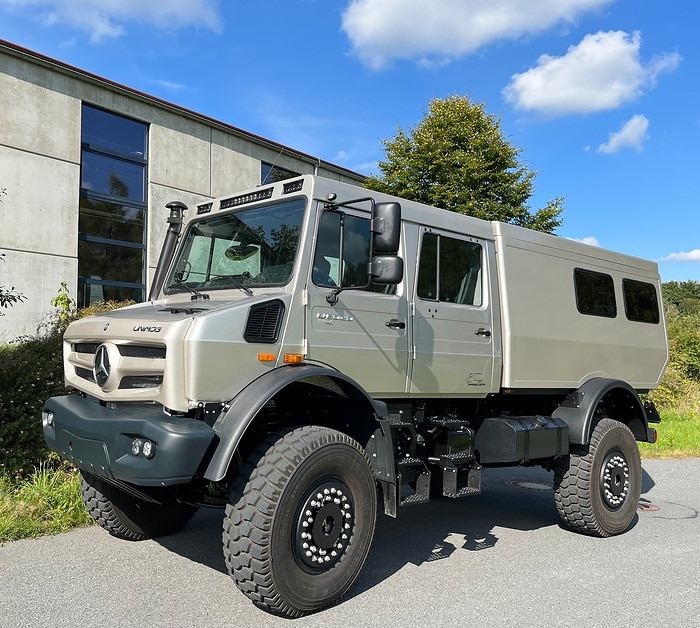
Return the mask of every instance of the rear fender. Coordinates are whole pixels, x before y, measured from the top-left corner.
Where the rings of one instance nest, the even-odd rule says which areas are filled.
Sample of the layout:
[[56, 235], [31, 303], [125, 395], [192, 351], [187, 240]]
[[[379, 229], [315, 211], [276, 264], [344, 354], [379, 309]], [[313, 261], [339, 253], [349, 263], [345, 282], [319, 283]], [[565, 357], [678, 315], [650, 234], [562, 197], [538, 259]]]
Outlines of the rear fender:
[[589, 442], [596, 411], [602, 400], [605, 412], [608, 417], [626, 424], [631, 430], [638, 441], [653, 442], [653, 436], [648, 427], [648, 417], [644, 404], [635, 390], [627, 382], [605, 378], [593, 378], [584, 383], [579, 389], [569, 394], [559, 407], [551, 415], [564, 420], [569, 426], [570, 443], [584, 445]]

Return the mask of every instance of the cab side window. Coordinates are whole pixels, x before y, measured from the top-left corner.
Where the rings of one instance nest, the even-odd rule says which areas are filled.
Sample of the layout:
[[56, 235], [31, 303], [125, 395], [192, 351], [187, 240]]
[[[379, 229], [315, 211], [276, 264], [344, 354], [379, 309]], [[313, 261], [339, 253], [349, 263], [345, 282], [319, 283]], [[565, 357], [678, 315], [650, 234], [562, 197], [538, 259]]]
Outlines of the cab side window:
[[433, 233], [426, 232], [423, 237], [420, 254], [417, 285], [417, 294], [421, 299], [475, 306], [482, 306], [482, 247], [478, 243]]
[[370, 219], [328, 209], [321, 216], [316, 248], [313, 263], [312, 280], [317, 286], [324, 287], [361, 288], [376, 292], [395, 293], [396, 286], [382, 286], [374, 284], [367, 286], [369, 277], [368, 270], [370, 259]]

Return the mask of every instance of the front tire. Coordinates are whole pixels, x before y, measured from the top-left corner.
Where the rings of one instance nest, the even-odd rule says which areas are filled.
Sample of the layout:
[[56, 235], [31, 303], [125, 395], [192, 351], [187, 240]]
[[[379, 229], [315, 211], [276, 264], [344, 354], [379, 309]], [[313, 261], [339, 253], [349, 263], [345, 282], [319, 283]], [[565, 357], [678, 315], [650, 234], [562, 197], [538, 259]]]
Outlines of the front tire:
[[626, 425], [609, 418], [602, 418], [595, 424], [588, 447], [575, 450], [566, 458], [559, 460], [554, 466], [555, 503], [564, 525], [577, 532], [600, 537], [607, 537], [623, 533], [629, 528], [636, 514], [641, 490], [641, 461], [636, 441], [631, 431]]
[[354, 582], [366, 559], [375, 529], [377, 501], [375, 482], [368, 458], [360, 445], [345, 434], [323, 427], [304, 427], [274, 435], [260, 445], [244, 466], [232, 489], [224, 520], [223, 547], [227, 568], [240, 590], [258, 606], [269, 612], [293, 618], [320, 610], [336, 603]]
[[156, 489], [154, 498], [160, 499], [162, 503], [156, 503], [135, 497], [98, 477], [81, 470], [81, 493], [84, 504], [89, 514], [94, 521], [113, 536], [125, 540], [137, 541], [166, 535], [175, 532], [187, 523], [197, 511], [197, 507], [181, 502], [167, 489]]

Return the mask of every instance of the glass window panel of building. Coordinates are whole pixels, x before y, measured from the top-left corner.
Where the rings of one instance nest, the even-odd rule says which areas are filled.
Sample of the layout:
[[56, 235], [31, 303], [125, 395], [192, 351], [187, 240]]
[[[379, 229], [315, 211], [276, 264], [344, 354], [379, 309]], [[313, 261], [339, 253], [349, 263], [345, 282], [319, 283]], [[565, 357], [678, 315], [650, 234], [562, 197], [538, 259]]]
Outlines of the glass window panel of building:
[[299, 176], [299, 173], [294, 172], [269, 163], [261, 162], [261, 185], [278, 182], [280, 181]]
[[78, 271], [79, 277], [78, 305], [84, 307], [101, 300], [129, 300], [142, 301], [145, 296], [145, 248], [147, 197], [146, 190], [148, 124], [85, 104], [82, 108], [81, 142], [82, 148], [79, 223]]

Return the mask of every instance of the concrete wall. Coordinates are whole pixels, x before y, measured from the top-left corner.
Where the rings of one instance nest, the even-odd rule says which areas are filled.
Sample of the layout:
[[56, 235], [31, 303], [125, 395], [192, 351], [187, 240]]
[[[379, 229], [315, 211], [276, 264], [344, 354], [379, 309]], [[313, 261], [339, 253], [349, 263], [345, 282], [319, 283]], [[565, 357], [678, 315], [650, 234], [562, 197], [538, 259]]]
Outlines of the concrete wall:
[[[77, 283], [77, 242], [80, 163], [80, 101], [62, 91], [56, 91], [62, 81], [44, 69], [3, 58], [0, 79], [0, 186], [6, 192], [0, 196], [0, 253], [5, 253], [4, 262], [0, 262], [0, 285], [7, 289], [13, 286], [28, 298], [25, 302], [0, 310], [0, 342], [6, 342], [18, 336], [35, 334], [39, 324], [51, 309], [50, 301], [64, 280], [72, 287]], [[19, 78], [25, 72], [28, 80]]]

